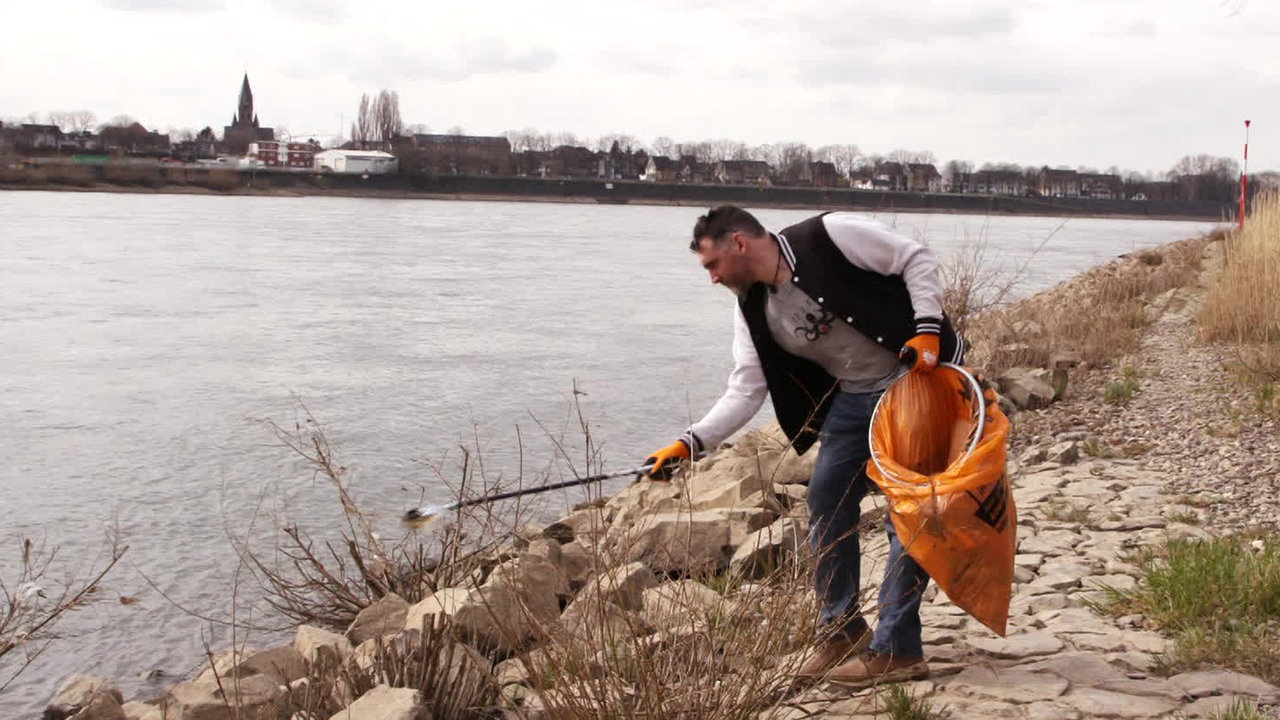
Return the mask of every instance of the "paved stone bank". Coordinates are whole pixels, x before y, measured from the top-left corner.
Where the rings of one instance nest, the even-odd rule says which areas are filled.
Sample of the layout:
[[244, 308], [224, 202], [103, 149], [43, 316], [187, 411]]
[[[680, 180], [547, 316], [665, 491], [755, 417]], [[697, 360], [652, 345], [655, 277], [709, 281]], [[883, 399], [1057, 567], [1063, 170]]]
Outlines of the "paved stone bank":
[[[1014, 481], [1020, 522], [1015, 586], [1006, 639], [997, 637], [931, 589], [922, 613], [926, 648], [932, 672], [930, 679], [905, 685], [946, 718], [1030, 718], [1034, 719], [1212, 717], [1240, 698], [1266, 706], [1280, 704], [1280, 689], [1248, 676], [1222, 671], [1184, 673], [1166, 679], [1154, 675], [1155, 655], [1167, 649], [1165, 637], [1144, 628], [1141, 615], [1112, 619], [1089, 610], [1090, 602], [1104, 599], [1103, 587], [1134, 588], [1137, 568], [1125, 561], [1136, 549], [1174, 539], [1208, 537], [1204, 529], [1169, 519], [1180, 510], [1166, 491], [1161, 476], [1140, 469], [1136, 460], [1108, 460], [1067, 465], [1043, 464], [1021, 470]], [[852, 694], [833, 687], [818, 687], [792, 700], [787, 718], [802, 718], [816, 712], [826, 718], [880, 718], [880, 691], [870, 689]], [[882, 554], [867, 559], [872, 566], [885, 561]], [[883, 544], [875, 544], [871, 551], [883, 553]]]

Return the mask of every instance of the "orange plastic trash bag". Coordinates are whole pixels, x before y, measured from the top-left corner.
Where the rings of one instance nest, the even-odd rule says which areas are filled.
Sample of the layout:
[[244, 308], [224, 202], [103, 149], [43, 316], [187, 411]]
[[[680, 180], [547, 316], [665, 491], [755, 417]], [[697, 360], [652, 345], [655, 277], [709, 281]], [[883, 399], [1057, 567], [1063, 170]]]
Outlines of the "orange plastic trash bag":
[[867, 472], [887, 496], [891, 517], [903, 546], [953, 602], [996, 633], [1005, 636], [1012, 585], [1016, 547], [1016, 509], [1006, 471], [1007, 436], [1011, 425], [996, 403], [985, 403], [979, 383], [963, 368], [944, 363], [931, 373], [908, 373], [885, 392], [873, 414], [870, 435], [872, 461]]

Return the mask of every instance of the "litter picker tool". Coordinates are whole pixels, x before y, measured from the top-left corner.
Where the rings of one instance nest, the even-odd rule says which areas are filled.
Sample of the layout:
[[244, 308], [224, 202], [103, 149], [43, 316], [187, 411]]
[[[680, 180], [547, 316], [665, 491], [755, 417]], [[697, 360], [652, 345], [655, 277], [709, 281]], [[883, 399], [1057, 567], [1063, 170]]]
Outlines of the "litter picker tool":
[[622, 477], [647, 473], [652, 469], [654, 465], [647, 465], [636, 468], [613, 472], [545, 485], [519, 489], [452, 502], [440, 505], [426, 505], [408, 510], [402, 518], [402, 522], [417, 527], [424, 525], [435, 519], [440, 515], [461, 508], [576, 486]]

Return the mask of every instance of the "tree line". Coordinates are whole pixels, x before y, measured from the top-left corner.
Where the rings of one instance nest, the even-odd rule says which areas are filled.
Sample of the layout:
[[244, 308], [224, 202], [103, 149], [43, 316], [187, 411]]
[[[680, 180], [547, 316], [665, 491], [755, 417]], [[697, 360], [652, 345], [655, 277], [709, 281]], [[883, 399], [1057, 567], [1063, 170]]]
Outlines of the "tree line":
[[[605, 134], [594, 138], [580, 137], [571, 132], [545, 132], [531, 127], [502, 133], [511, 145], [512, 152], [549, 151], [561, 146], [582, 147], [601, 152], [618, 149], [629, 154], [637, 152], [676, 159], [690, 157], [702, 163], [736, 160], [761, 160], [780, 172], [794, 171], [812, 162], [830, 162], [842, 177], [872, 175], [886, 163], [936, 165], [938, 161], [933, 151], [899, 148], [885, 153], [867, 152], [854, 143], [830, 144], [814, 147], [794, 141], [753, 145], [729, 138], [679, 141], [662, 135], [647, 143], [628, 133]], [[1196, 196], [1229, 199], [1240, 181], [1240, 165], [1235, 159], [1200, 153], [1185, 155], [1165, 172], [1127, 170], [1114, 165], [1103, 169], [1087, 166], [1056, 166], [1052, 169], [1115, 175], [1127, 187], [1160, 180], [1193, 184]], [[397, 139], [407, 135], [430, 132], [425, 124], [406, 124], [402, 119], [398, 91], [383, 89], [374, 94], [362, 93], [348, 138], [339, 138], [331, 144], [393, 150]], [[50, 111], [44, 119], [66, 132], [112, 131], [133, 126], [137, 121], [129, 115], [119, 115], [99, 124], [92, 110]], [[941, 175], [954, 183], [958, 177], [977, 172], [1016, 172], [1029, 179], [1048, 166], [952, 159], [937, 169]], [[216, 135], [210, 126], [198, 131], [170, 128], [171, 141], [212, 142]], [[1261, 187], [1280, 188], [1280, 172], [1266, 171], [1253, 173], [1250, 178]], [[35, 112], [9, 120], [6, 124], [39, 123], [42, 117]], [[465, 135], [462, 127], [454, 125], [443, 134]], [[276, 127], [277, 136], [288, 136], [286, 128]]]

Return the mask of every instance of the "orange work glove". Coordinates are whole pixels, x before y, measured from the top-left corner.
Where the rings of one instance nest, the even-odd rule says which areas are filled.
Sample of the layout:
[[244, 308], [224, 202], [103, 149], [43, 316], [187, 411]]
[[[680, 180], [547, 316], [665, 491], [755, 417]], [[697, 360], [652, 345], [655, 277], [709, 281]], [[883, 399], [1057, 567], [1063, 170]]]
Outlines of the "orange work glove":
[[900, 360], [905, 364], [909, 364], [912, 372], [931, 372], [937, 365], [940, 352], [940, 338], [938, 334], [925, 332], [915, 335], [902, 348], [899, 355]]
[[690, 458], [691, 454], [689, 446], [683, 440], [677, 440], [672, 444], [657, 451], [648, 457], [642, 465], [651, 467], [647, 474], [652, 480], [670, 480], [672, 474], [681, 462]]

